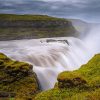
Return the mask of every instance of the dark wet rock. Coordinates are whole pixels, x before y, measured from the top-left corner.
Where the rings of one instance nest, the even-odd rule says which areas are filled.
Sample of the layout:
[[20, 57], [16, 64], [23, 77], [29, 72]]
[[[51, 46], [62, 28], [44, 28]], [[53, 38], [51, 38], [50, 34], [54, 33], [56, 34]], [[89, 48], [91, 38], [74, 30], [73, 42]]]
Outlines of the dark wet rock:
[[56, 42], [67, 43], [69, 46], [69, 44], [68, 40], [59, 40], [55, 39], [57, 40], [53, 39], [47, 39], [46, 42], [48, 43], [52, 42]]
[[15, 97], [16, 95], [16, 93], [12, 92], [6, 92], [0, 91], [0, 98], [4, 98], [11, 97]]

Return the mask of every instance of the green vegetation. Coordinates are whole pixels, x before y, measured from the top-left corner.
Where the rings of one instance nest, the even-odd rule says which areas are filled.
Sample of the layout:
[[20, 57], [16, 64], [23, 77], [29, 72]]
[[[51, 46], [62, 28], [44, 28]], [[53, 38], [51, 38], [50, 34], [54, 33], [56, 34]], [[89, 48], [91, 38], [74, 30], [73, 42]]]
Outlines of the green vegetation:
[[35, 100], [100, 100], [100, 54], [95, 55], [87, 64], [81, 66], [81, 68], [77, 70], [70, 72], [71, 71], [66, 71], [59, 74], [57, 80], [58, 80], [58, 84], [57, 82], [55, 88], [47, 91], [42, 92], [35, 97]]
[[39, 20], [39, 21], [43, 20], [47, 21], [46, 20], [52, 21], [59, 20], [66, 21], [66, 20], [62, 18], [58, 18], [45, 15], [22, 15], [8, 14], [0, 14], [0, 20], [7, 20], [11, 21], [22, 20], [29, 20], [27, 21], [32, 20], [30, 21], [35, 20]]
[[70, 20], [65, 19], [61, 18], [52, 17], [45, 15], [21, 15], [5, 14], [0, 14], [0, 38], [1, 42], [3, 39], [4, 41], [7, 40], [13, 40], [26, 39], [43, 38], [56, 37], [73, 36], [78, 36], [79, 34], [75, 29], [72, 24]]
[[38, 82], [36, 74], [32, 71], [32, 65], [28, 64], [28, 63], [16, 61], [12, 60], [2, 53], [0, 53], [0, 96], [5, 96], [10, 98], [14, 98], [16, 100], [100, 100], [100, 54], [95, 55], [88, 63], [81, 66], [80, 69], [73, 71], [66, 71], [59, 74], [57, 79], [58, 81], [53, 89], [41, 92], [42, 93], [39, 93], [40, 91]]
[[12, 60], [2, 53], [0, 53], [0, 96], [3, 97], [13, 97], [17, 100], [26, 100], [32, 98], [34, 98], [35, 94], [36, 94], [40, 91], [38, 82], [36, 74], [32, 71], [32, 65], [28, 64], [28, 63], [16, 61]]

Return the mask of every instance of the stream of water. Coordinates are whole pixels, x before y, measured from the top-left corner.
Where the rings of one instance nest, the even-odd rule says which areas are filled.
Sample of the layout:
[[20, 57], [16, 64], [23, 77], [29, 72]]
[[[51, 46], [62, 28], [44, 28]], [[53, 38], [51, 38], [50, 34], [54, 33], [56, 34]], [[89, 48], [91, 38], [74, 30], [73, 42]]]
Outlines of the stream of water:
[[96, 28], [92, 28], [86, 36], [82, 39], [81, 40], [77, 38], [71, 37], [62, 37], [49, 39], [49, 38], [38, 39], [22, 40], [3, 41], [0, 41], [0, 52], [2, 52], [4, 53], [13, 59], [21, 61], [25, 61], [30, 63], [33, 65], [33, 69], [36, 73], [37, 75], [42, 89], [45, 90], [49, 89], [54, 87], [54, 85], [57, 80], [57, 75], [61, 72], [67, 70], [74, 70], [79, 68], [82, 64], [87, 63], [88, 60], [96, 53], [100, 53], [100, 44], [99, 46], [100, 38], [100, 34], [99, 33], [100, 27], [94, 27]]

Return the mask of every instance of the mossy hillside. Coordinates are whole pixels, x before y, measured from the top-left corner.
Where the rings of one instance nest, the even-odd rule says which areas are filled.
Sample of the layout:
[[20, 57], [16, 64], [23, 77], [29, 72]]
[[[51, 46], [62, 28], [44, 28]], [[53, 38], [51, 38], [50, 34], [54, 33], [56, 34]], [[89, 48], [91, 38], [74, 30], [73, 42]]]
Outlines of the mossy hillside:
[[97, 88], [95, 87], [100, 87], [100, 76], [99, 78], [100, 74], [100, 54], [98, 54], [94, 56], [88, 63], [81, 66], [80, 69], [76, 70], [72, 72], [62, 72], [62, 73], [58, 75], [58, 83], [61, 81], [67, 80], [71, 79], [70, 80], [72, 79], [75, 83], [76, 81], [75, 80], [76, 78], [78, 82], [79, 81], [82, 79], [81, 76], [82, 78], [83, 76], [83, 81], [84, 79], [89, 87]]
[[32, 65], [28, 64], [28, 63], [16, 61], [12, 60], [2, 53], [0, 53], [0, 96], [5, 96], [3, 95], [9, 96], [9, 94], [12, 98], [12, 92], [15, 99], [16, 98], [23, 98], [21, 99], [25, 100], [29, 98], [33, 98], [37, 92], [38, 94], [39, 90], [40, 92], [38, 80], [36, 75], [32, 70]]
[[66, 19], [53, 17], [45, 15], [21, 15], [5, 14], [0, 14], [0, 40], [8, 40], [23, 39], [40, 38], [58, 37], [71, 36], [76, 36], [76, 38], [79, 34], [75, 29], [73, 26], [71, 21]]
[[7, 20], [11, 21], [22, 20], [32, 20], [30, 21], [35, 20], [41, 20], [39, 21], [43, 20], [47, 21], [45, 20], [54, 21], [57, 20], [55, 21], [60, 20], [66, 21], [64, 20], [66, 19], [53, 17], [46, 15], [28, 15], [24, 14], [26, 15], [22, 15], [8, 14], [0, 14], [0, 20]]
[[75, 72], [71, 73], [73, 72], [63, 72], [63, 74], [59, 75], [58, 78], [58, 87], [61, 88], [71, 88], [78, 87], [82, 88], [83, 87], [87, 87], [87, 80], [80, 74]]
[[56, 88], [43, 92], [39, 93], [41, 94], [36, 95], [35, 99], [31, 99], [34, 100], [100, 100], [100, 89], [99, 88], [93, 91], [90, 91], [80, 90], [76, 88], [77, 89], [74, 88], [73, 90], [69, 89], [58, 89], [60, 88], [57, 89]]
[[95, 55], [87, 64], [81, 66], [80, 69], [73, 71], [69, 72], [71, 71], [66, 71], [59, 74], [57, 79], [58, 81], [58, 85], [57, 82], [55, 88], [47, 91], [45, 91], [41, 93], [36, 96], [35, 100], [86, 100], [84, 99], [89, 100], [100, 100], [100, 54]]

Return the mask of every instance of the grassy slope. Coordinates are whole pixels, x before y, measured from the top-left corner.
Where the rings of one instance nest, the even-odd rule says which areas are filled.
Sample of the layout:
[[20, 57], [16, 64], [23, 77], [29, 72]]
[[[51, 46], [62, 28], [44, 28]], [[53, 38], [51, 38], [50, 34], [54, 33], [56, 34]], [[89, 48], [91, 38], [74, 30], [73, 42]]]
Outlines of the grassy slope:
[[[52, 17], [45, 15], [21, 15], [5, 14], [0, 14], [0, 40], [8, 40], [23, 39], [40, 38], [58, 37], [69, 36], [78, 36], [78, 34], [75, 29], [72, 25], [71, 21], [61, 18]], [[25, 22], [27, 24], [22, 24]], [[10, 28], [9, 26], [10, 24]], [[19, 24], [19, 28], [18, 26]], [[7, 27], [4, 27], [5, 26]]]
[[41, 20], [39, 21], [43, 20], [47, 21], [45, 20], [54, 21], [60, 20], [65, 21], [67, 21], [65, 19], [53, 17], [45, 15], [22, 15], [8, 14], [0, 14], [0, 20], [7, 20], [11, 21], [22, 20]]
[[57, 79], [58, 81], [58, 82], [55, 87], [56, 88], [46, 91], [45, 91], [41, 93], [36, 96], [35, 100], [100, 100], [100, 54], [95, 55], [87, 64], [80, 66], [82, 67], [78, 70], [77, 70], [70, 72], [66, 71], [59, 74]]

